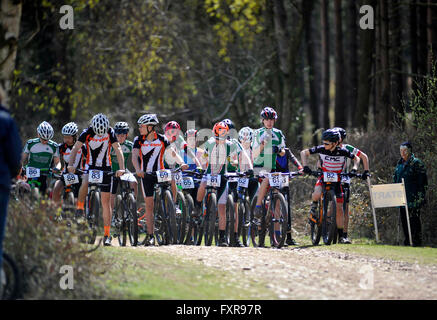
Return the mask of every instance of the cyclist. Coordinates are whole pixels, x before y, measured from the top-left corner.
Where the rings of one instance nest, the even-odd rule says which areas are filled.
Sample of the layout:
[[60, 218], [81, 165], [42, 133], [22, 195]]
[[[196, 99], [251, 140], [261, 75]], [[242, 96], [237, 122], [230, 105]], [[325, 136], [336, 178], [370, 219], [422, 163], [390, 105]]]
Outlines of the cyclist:
[[[278, 172], [289, 173], [289, 164], [290, 162], [298, 168], [298, 171], [303, 172], [303, 167], [294, 155], [289, 148], [285, 148], [286, 152], [284, 156], [277, 156], [276, 161], [276, 167]], [[288, 203], [288, 227], [286, 241], [286, 245], [297, 245], [297, 242], [292, 238], [291, 217], [290, 194], [288, 185], [286, 188], [288, 195], [287, 201]]]
[[[364, 169], [362, 176], [361, 175], [362, 180], [366, 180], [370, 176], [369, 169], [369, 164], [368, 157], [365, 153], [358, 149], [348, 144], [344, 144], [344, 140], [347, 135], [345, 129], [338, 127], [332, 128], [340, 133], [340, 146], [345, 148], [358, 157], [362, 160]], [[350, 244], [351, 242], [348, 236], [349, 212], [350, 185], [351, 181], [349, 177], [342, 179], [342, 186], [344, 191], [345, 197], [346, 210], [344, 218], [343, 241], [339, 242], [341, 243]], [[346, 163], [343, 171], [346, 172], [350, 164], [350, 159]], [[350, 173], [355, 173], [352, 169]]]
[[[340, 142], [340, 134], [337, 130], [327, 129], [322, 134], [322, 139], [323, 145], [315, 146], [309, 149], [301, 150], [301, 156], [302, 164], [304, 167], [303, 171], [309, 175], [312, 171], [307, 165], [307, 160], [310, 154], [319, 154], [322, 172], [333, 172], [340, 174], [343, 170], [347, 157], [354, 160], [353, 170], [356, 171], [359, 164], [359, 158], [346, 149], [339, 146]], [[337, 204], [336, 209], [336, 217], [338, 233], [341, 242], [343, 240], [343, 191], [340, 183], [335, 183], [335, 191]], [[320, 199], [322, 191], [322, 177], [320, 177], [317, 182], [312, 196], [313, 204], [317, 204], [318, 199]], [[312, 217], [317, 217], [317, 211], [312, 207], [311, 211]]]
[[[219, 246], [228, 246], [225, 238], [226, 218], [226, 204], [228, 191], [227, 182], [223, 175], [223, 174], [227, 173], [228, 165], [231, 160], [235, 166], [238, 161], [238, 154], [235, 145], [230, 142], [227, 138], [229, 127], [225, 122], [217, 122], [213, 128], [213, 136], [204, 145], [205, 150], [204, 157], [208, 157], [208, 166], [205, 174], [217, 174], [222, 175], [217, 192], [217, 199], [219, 219]], [[195, 199], [195, 205], [194, 216], [200, 216], [202, 209], [202, 202], [206, 192], [207, 175], [203, 177]]]
[[165, 169], [164, 164], [165, 156], [180, 165], [183, 170], [186, 170], [188, 167], [173, 147], [167, 148], [170, 146], [170, 142], [165, 135], [159, 134], [155, 130], [159, 122], [156, 114], [145, 114], [139, 118], [137, 122], [139, 126], [140, 135], [135, 137], [132, 153], [132, 162], [137, 174], [141, 179], [142, 190], [145, 201], [145, 211], [147, 226], [147, 232], [145, 245], [155, 245], [154, 230], [154, 219], [153, 215], [154, 209], [154, 187], [157, 182], [157, 177], [153, 175], [147, 175], [144, 173], [153, 173], [159, 170]]
[[[240, 171], [244, 172], [253, 168], [253, 157], [252, 144], [254, 132], [250, 127], [243, 127], [239, 132], [239, 141], [243, 149], [247, 155], [247, 159], [249, 159], [249, 162], [245, 162], [243, 157], [240, 157], [239, 161]], [[258, 189], [259, 184], [257, 178], [249, 178], [248, 192], [250, 201], [251, 202], [256, 193]]]
[[[79, 193], [79, 199], [85, 199], [88, 189], [88, 172], [91, 170], [97, 170], [105, 172], [112, 172], [111, 163], [112, 163], [110, 151], [113, 147], [120, 167], [115, 176], [119, 177], [125, 173], [124, 158], [120, 145], [115, 134], [114, 129], [110, 127], [108, 118], [104, 114], [100, 113], [94, 116], [91, 121], [91, 125], [87, 128], [83, 130], [74, 146], [69, 159], [68, 170], [71, 174], [75, 172], [74, 161], [77, 153], [84, 145], [87, 150], [85, 172], [82, 177], [82, 184]], [[113, 181], [113, 177], [104, 174], [102, 183], [100, 184], [101, 198], [104, 227], [104, 235], [103, 242], [105, 246], [110, 246], [112, 238], [110, 234], [111, 219], [112, 213], [110, 200], [110, 196], [112, 189]]]
[[[63, 142], [58, 147], [61, 158], [61, 162], [63, 166], [62, 174], [68, 173], [67, 168], [72, 148], [76, 142], [77, 138], [78, 128], [77, 124], [73, 122], [70, 122], [62, 127]], [[54, 202], [58, 205], [60, 204], [61, 196], [64, 185], [65, 187], [65, 182], [62, 176], [57, 180], [54, 186], [53, 193], [53, 198]], [[78, 150], [73, 166], [77, 168], [80, 164], [82, 157], [82, 150]], [[79, 188], [74, 187], [73, 190], [76, 199], [78, 195]], [[79, 184], [81, 181], [81, 177], [79, 177]]]
[[203, 158], [204, 152], [203, 148], [197, 147], [197, 142], [196, 140], [198, 131], [195, 129], [190, 129], [185, 132], [186, 143], [180, 153], [183, 158], [185, 163], [189, 164], [189, 170], [195, 170], [199, 168], [199, 163], [202, 170], [206, 170], [207, 166], [207, 161], [204, 156]]
[[[133, 141], [127, 140], [130, 128], [128, 122], [117, 122], [114, 126], [114, 130], [116, 138], [120, 145], [123, 154], [124, 160], [124, 168], [127, 169], [127, 163], [128, 159], [132, 152], [133, 146]], [[114, 179], [113, 184], [111, 195], [111, 207], [114, 211], [115, 204], [115, 200], [117, 192], [119, 179]], [[120, 167], [116, 156], [115, 149], [113, 148], [111, 149], [112, 171], [114, 172], [118, 171]], [[137, 183], [133, 182], [130, 182], [130, 186], [134, 191], [135, 198], [137, 195]]]
[[[263, 127], [255, 131], [253, 144], [252, 145], [254, 161], [254, 170], [259, 171], [261, 169], [271, 172], [276, 172], [276, 160], [277, 156], [285, 156], [285, 138], [281, 130], [274, 128], [275, 123], [278, 117], [277, 113], [272, 107], [264, 107], [261, 112], [260, 115]], [[269, 180], [264, 178], [265, 179], [261, 179], [261, 184], [258, 191], [258, 195], [254, 215], [255, 223], [257, 223], [262, 216], [262, 202], [267, 192], [269, 185]]]
[[23, 166], [35, 168], [39, 169], [42, 174], [36, 179], [39, 185], [41, 194], [45, 194], [47, 187], [47, 175], [43, 173], [48, 172], [52, 165], [52, 161], [55, 166], [53, 169], [54, 172], [60, 172], [61, 167], [58, 144], [52, 140], [54, 133], [53, 127], [47, 122], [45, 121], [40, 123], [37, 129], [38, 138], [28, 140], [25, 145], [23, 152], [22, 161]]

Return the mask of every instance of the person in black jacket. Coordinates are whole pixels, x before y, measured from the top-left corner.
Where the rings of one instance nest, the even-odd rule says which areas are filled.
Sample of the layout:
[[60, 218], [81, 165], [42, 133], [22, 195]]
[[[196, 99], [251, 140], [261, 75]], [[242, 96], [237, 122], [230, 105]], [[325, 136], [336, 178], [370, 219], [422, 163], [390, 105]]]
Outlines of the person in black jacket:
[[5, 232], [7, 211], [11, 183], [11, 179], [15, 177], [18, 173], [20, 168], [22, 146], [21, 141], [17, 127], [8, 110], [1, 104], [5, 96], [3, 91], [0, 87], [0, 271], [1, 271], [3, 252], [3, 240]]
[[[422, 161], [415, 157], [412, 151], [412, 146], [410, 142], [405, 142], [400, 145], [400, 153], [401, 157], [397, 164], [393, 177], [393, 183], [401, 183], [403, 178], [404, 179], [407, 202], [410, 221], [411, 234], [413, 246], [422, 246], [420, 213], [421, 209], [425, 203], [425, 198], [427, 186], [428, 185], [427, 178], [426, 169]], [[407, 220], [405, 207], [400, 207], [400, 217], [405, 237], [404, 245], [410, 245]]]

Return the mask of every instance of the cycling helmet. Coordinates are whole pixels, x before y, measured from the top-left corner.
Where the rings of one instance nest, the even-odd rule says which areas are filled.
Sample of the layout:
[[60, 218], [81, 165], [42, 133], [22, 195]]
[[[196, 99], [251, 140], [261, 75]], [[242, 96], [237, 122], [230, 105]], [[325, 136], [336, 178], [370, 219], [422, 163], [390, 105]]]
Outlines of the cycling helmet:
[[338, 131], [331, 129], [327, 129], [329, 130], [325, 130], [322, 134], [322, 140], [327, 141], [334, 142], [338, 142], [340, 139], [340, 134]]
[[127, 134], [129, 131], [129, 124], [126, 122], [117, 122], [114, 126], [114, 130], [116, 134]]
[[149, 125], [157, 125], [159, 122], [157, 117], [156, 114], [145, 114], [139, 118], [137, 122], [140, 126], [142, 124]]
[[216, 123], [213, 128], [213, 132], [216, 138], [217, 138], [221, 139], [226, 137], [228, 132], [229, 132], [229, 128], [226, 122], [221, 121], [221, 122]]
[[185, 132], [185, 136], [186, 138], [190, 136], [192, 136], [196, 137], [197, 136], [197, 132], [199, 132], [195, 129], [190, 129]]
[[37, 132], [42, 139], [45, 140], [49, 140], [53, 137], [54, 133], [53, 127], [47, 122], [45, 121], [41, 123], [40, 123], [38, 127], [37, 128]]
[[75, 136], [78, 132], [78, 127], [76, 123], [72, 122], [65, 124], [64, 127], [62, 129], [62, 135], [67, 136]]
[[171, 129], [177, 129], [181, 130], [181, 128], [178, 122], [174, 121], [172, 121], [168, 122], [165, 126], [164, 132], [165, 130], [165, 132]]
[[346, 130], [340, 127], [336, 127], [331, 130], [333, 130], [338, 131], [340, 134], [342, 140], [344, 140], [346, 137]]
[[231, 122], [233, 121], [229, 119], [225, 119], [221, 121], [224, 122], [228, 125], [230, 131], [230, 129], [235, 129], [235, 126], [233, 122]]
[[262, 119], [272, 119], [276, 120], [278, 117], [277, 113], [273, 108], [269, 107], [265, 107], [261, 112], [260, 115]]
[[106, 134], [109, 128], [109, 121], [105, 114], [99, 113], [94, 116], [91, 121], [91, 126], [96, 135], [101, 135]]
[[249, 127], [243, 127], [239, 132], [239, 140], [242, 141], [252, 141], [253, 137], [253, 130]]

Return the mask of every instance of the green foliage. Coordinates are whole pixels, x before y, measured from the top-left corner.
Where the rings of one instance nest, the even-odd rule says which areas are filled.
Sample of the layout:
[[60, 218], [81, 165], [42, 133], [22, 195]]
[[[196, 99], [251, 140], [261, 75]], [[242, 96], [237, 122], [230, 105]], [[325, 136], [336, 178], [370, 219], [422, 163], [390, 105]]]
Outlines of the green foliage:
[[[6, 235], [4, 243], [4, 248], [13, 258], [16, 262], [21, 275], [22, 283], [23, 299], [93, 299], [105, 297], [110, 293], [105, 291], [102, 274], [109, 265], [94, 252], [89, 252], [91, 247], [78, 243], [75, 229], [52, 220], [59, 213], [44, 200], [35, 208], [30, 208], [23, 202], [12, 202], [9, 207]], [[62, 290], [59, 285], [61, 277], [60, 268], [65, 265], [73, 266], [74, 284], [74, 290]]]

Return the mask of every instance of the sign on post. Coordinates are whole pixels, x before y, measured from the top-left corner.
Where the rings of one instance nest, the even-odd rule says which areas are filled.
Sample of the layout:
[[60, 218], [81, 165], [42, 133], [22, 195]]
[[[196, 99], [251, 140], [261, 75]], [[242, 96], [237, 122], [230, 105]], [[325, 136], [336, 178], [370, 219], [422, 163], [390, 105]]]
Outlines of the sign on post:
[[405, 190], [404, 180], [402, 178], [402, 183], [389, 184], [375, 185], [371, 185], [370, 178], [367, 179], [370, 191], [372, 207], [375, 229], [376, 237], [376, 241], [379, 242], [379, 239], [376, 219], [375, 208], [394, 207], [399, 207], [404, 206], [406, 210], [408, 230], [409, 234], [410, 241], [410, 245], [412, 245], [411, 231], [410, 226], [408, 208], [406, 195]]

